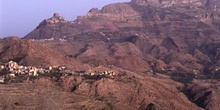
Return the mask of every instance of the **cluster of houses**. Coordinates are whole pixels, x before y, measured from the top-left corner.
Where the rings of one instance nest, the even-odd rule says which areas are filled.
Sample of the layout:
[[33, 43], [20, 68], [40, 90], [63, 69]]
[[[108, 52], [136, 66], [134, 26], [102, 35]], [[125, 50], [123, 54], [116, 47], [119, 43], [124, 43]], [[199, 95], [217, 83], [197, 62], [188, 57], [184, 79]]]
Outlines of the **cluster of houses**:
[[[42, 77], [45, 77], [52, 76], [56, 74], [60, 74], [57, 76], [66, 76], [64, 77], [73, 76], [83, 76], [87, 78], [93, 78], [93, 79], [106, 77], [109, 78], [115, 78], [118, 74], [111, 70], [97, 70], [91, 69], [87, 71], [72, 71], [63, 66], [51, 66], [44, 68], [39, 68], [31, 66], [26, 66], [20, 65], [13, 61], [9, 61], [9, 62], [1, 64], [0, 62], [0, 83], [7, 83], [5, 82], [9, 80], [7, 79], [16, 79], [17, 77], [19, 78], [20, 76], [31, 77], [31, 76], [36, 78], [44, 76]], [[195, 76], [196, 79], [197, 77], [197, 75], [212, 75], [212, 77], [220, 74], [220, 67], [218, 66], [211, 66], [210, 68], [204, 69], [203, 74], [199, 74], [200, 72], [195, 70], [192, 72]], [[162, 68], [161, 70], [156, 70], [155, 66], [152, 71], [152, 73], [159, 72], [159, 73], [164, 72], [172, 71], [176, 71], [175, 69], [171, 68], [165, 68], [167, 69]]]
[[111, 78], [114, 77], [116, 75], [115, 72], [111, 71], [97, 71], [93, 72], [81, 71], [72, 71], [67, 69], [66, 67], [62, 66], [50, 66], [46, 68], [39, 68], [31, 66], [25, 66], [19, 65], [15, 62], [13, 61], [8, 62], [3, 64], [0, 64], [0, 83], [5, 83], [5, 80], [8, 78], [15, 78], [19, 76], [32, 76], [36, 77], [44, 75], [46, 76], [48, 74], [53, 75], [53, 73], [57, 73], [61, 75], [62, 76], [72, 76], [76, 75], [85, 76], [94, 76], [111, 77]]
[[97, 71], [93, 72], [89, 72], [85, 75], [94, 76], [103, 76], [104, 77], [105, 76], [113, 78], [115, 75], [116, 77], [116, 73], [110, 70], [111, 71]]
[[18, 76], [24, 75], [33, 76], [37, 77], [39, 74], [45, 74], [50, 73], [54, 70], [58, 70], [61, 71], [67, 69], [64, 67], [53, 67], [51, 66], [47, 68], [39, 68], [31, 66], [25, 66], [19, 65], [15, 62], [14, 61], [10, 61], [6, 63], [0, 65], [0, 83], [4, 83], [4, 80], [7, 78], [14, 78]]
[[55, 41], [66, 42], [68, 40], [64, 39], [67, 37], [63, 36], [63, 38], [58, 39], [52, 38], [54, 37], [47, 39], [39, 39], [35, 40], [37, 39], [32, 39], [32, 41], [38, 41], [42, 42], [49, 41]]

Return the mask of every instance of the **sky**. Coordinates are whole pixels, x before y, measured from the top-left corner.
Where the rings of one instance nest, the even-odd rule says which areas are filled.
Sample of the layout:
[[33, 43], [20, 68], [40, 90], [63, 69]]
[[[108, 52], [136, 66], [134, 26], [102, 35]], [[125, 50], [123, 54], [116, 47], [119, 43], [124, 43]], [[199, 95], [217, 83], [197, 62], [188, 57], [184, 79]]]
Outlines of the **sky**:
[[131, 0], [0, 0], [0, 38], [6, 37], [9, 36], [16, 36], [23, 37], [36, 28], [41, 21], [48, 18], [52, 17], [53, 13], [58, 13], [62, 16], [67, 20], [75, 20], [77, 16], [81, 16], [86, 14], [90, 9], [95, 7], [100, 9], [104, 6], [111, 3], [123, 2], [127, 2]]

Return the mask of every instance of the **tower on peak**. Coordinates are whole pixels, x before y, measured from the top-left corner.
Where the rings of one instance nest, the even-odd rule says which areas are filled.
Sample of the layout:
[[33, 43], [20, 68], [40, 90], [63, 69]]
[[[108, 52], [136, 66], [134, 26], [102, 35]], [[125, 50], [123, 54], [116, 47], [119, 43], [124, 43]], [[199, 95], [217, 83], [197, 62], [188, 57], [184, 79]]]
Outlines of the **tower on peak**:
[[53, 17], [59, 17], [60, 16], [59, 13], [55, 13], [54, 12]]

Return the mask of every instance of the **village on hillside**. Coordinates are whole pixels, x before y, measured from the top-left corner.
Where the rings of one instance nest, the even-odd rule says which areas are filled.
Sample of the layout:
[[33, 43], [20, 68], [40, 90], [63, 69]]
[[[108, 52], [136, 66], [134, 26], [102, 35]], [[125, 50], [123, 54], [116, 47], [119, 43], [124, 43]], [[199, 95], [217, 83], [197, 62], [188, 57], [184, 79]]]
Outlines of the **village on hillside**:
[[[42, 77], [47, 77], [51, 78], [54, 77], [59, 78], [62, 76], [83, 76], [87, 78], [98, 79], [105, 78], [103, 77], [109, 78], [113, 78], [119, 75], [119, 74], [112, 70], [106, 70], [104, 69], [100, 70], [76, 71], [72, 71], [67, 68], [64, 66], [51, 66], [43, 68], [40, 68], [32, 66], [28, 66], [20, 65], [14, 61], [10, 61], [6, 63], [0, 63], [0, 84], [13, 83], [21, 83], [25, 81], [29, 82]], [[197, 72], [199, 71], [185, 72], [178, 71], [174, 68], [158, 68], [155, 64], [151, 71], [144, 73], [146, 74], [150, 73], [154, 75], [157, 75], [158, 73], [162, 74], [167, 73], [165, 74], [169, 75], [177, 80], [182, 80], [186, 81], [191, 80], [194, 78], [200, 78], [204, 77], [204, 74]], [[210, 67], [204, 70], [206, 74], [207, 73], [211, 73], [207, 75], [209, 76], [208, 77], [213, 79], [218, 76], [218, 74], [220, 70], [218, 66], [214, 66], [216, 67]], [[186, 77], [183, 76], [187, 75], [186, 76]], [[182, 79], [177, 79], [180, 78]]]
[[26, 66], [20, 65], [17, 63], [13, 61], [9, 61], [9, 62], [2, 64], [0, 64], [0, 82], [1, 84], [10, 83], [20, 83], [26, 80], [26, 81], [30, 81], [41, 77], [51, 77], [56, 76], [54, 77], [69, 76], [73, 76], [78, 75], [82, 76], [98, 78], [105, 77], [114, 78], [112, 77], [116, 76], [116, 73], [112, 71], [97, 71], [93, 72], [81, 71], [72, 71], [63, 66], [51, 66], [44, 68], [39, 68], [31, 66]]

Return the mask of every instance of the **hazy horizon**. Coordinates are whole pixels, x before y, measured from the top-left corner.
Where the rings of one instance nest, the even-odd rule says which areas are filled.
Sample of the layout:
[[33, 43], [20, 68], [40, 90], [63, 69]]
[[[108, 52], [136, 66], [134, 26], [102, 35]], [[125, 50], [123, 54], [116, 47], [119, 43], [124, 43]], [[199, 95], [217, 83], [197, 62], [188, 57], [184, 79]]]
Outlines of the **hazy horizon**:
[[71, 21], [76, 19], [77, 16], [81, 16], [86, 14], [90, 9], [95, 7], [100, 9], [101, 8], [106, 5], [112, 3], [123, 2], [127, 2], [131, 0], [104, 0], [106, 1], [100, 0], [95, 0], [91, 2], [87, 0], [75, 1], [71, 0], [61, 1], [54, 1], [50, 0], [46, 1], [42, 0], [21, 0], [17, 1], [11, 0], [0, 0], [0, 38], [10, 36], [16, 36], [23, 37], [36, 28], [37, 25], [43, 20], [49, 18], [54, 14], [52, 13], [58, 13], [66, 19]]

